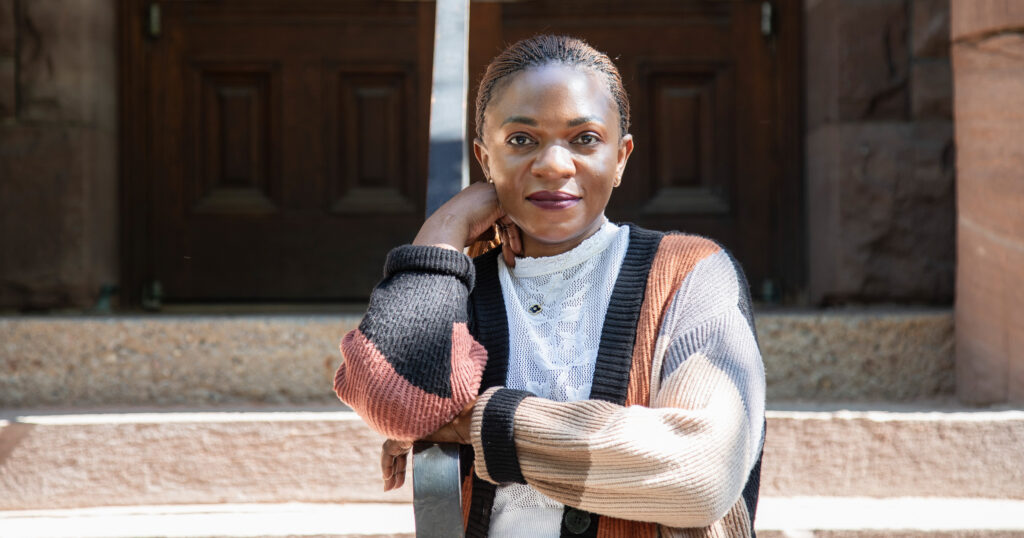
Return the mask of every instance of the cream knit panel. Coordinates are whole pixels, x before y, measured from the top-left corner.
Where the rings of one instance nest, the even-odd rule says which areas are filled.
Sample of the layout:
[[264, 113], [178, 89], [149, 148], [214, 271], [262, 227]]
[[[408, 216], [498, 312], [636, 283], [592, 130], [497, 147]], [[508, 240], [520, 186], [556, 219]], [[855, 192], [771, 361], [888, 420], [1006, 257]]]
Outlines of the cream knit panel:
[[[524, 399], [515, 414], [515, 442], [523, 475], [530, 485], [559, 502], [614, 517], [654, 522], [671, 527], [704, 527], [723, 517], [739, 497], [745, 480], [747, 435], [748, 429], [741, 398], [729, 378], [705, 356], [694, 355], [667, 380], [652, 407], [635, 406], [627, 407], [596, 400], [561, 403], [539, 398]], [[477, 458], [478, 475], [488, 478], [482, 458]], [[477, 405], [484, 405], [495, 389], [489, 389]]]
[[660, 363], [660, 376], [656, 383], [652, 381], [652, 397], [658, 393], [660, 383], [674, 372], [693, 354], [701, 353], [711, 358], [730, 378], [741, 394], [749, 428], [748, 455], [751, 459], [749, 471], [755, 463], [763, 440], [763, 423], [765, 408], [765, 371], [752, 326], [753, 320], [746, 318], [736, 305], [742, 300], [734, 265], [726, 252], [721, 251], [698, 263], [685, 279], [669, 310], [659, 336], [659, 344], [656, 349], [655, 363]]

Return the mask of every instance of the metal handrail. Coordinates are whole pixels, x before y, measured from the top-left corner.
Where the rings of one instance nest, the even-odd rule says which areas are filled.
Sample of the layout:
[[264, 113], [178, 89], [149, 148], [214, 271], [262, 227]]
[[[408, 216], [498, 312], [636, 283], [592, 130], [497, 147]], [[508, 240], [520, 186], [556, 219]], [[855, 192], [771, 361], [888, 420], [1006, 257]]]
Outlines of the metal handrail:
[[[437, 0], [436, 5], [431, 101], [429, 166], [425, 216], [429, 216], [445, 202], [468, 185], [468, 149], [466, 127], [467, 112], [469, 0]], [[413, 481], [416, 534], [417, 538], [453, 538], [464, 534], [462, 517], [459, 448], [457, 444], [416, 442], [413, 449]]]

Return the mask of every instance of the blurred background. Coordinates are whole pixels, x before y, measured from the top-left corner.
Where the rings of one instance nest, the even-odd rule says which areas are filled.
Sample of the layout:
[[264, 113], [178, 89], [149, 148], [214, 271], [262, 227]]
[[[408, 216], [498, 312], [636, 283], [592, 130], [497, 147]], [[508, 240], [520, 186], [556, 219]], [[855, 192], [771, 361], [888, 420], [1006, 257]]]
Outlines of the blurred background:
[[[379, 439], [337, 402], [330, 388], [341, 336], [356, 325], [389, 249], [412, 239], [424, 217], [435, 3], [411, 0], [0, 0], [0, 536], [161, 536], [410, 535], [411, 489], [385, 494], [376, 479]], [[611, 219], [714, 237], [738, 256], [750, 282], [768, 379], [769, 419], [758, 526], [763, 536], [1024, 536], [1024, 81], [1024, 0], [475, 0], [470, 3], [469, 104], [486, 63], [508, 43], [542, 32], [579, 35], [616, 60], [630, 95], [636, 151], [607, 211]]]

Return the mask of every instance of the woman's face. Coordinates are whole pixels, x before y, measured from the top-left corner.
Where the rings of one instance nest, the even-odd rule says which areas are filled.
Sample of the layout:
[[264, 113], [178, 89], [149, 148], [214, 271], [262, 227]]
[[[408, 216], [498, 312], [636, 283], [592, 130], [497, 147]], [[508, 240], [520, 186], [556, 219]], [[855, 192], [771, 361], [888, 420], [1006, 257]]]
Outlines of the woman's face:
[[601, 75], [585, 69], [551, 64], [521, 72], [502, 82], [485, 111], [483, 139], [475, 142], [474, 151], [486, 175], [493, 180], [502, 209], [523, 231], [523, 255], [533, 257], [554, 255], [570, 250], [592, 234], [601, 226], [612, 189], [617, 185], [633, 147], [631, 135], [620, 136], [618, 108]]

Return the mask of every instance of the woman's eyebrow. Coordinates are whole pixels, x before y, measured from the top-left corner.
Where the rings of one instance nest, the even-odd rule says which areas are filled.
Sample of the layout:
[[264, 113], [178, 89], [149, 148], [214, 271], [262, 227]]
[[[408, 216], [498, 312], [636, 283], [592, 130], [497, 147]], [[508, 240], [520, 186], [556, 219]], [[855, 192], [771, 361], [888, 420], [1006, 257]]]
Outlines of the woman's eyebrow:
[[531, 118], [523, 116], [512, 116], [503, 121], [502, 126], [511, 123], [519, 123], [527, 125], [536, 127], [539, 123], [537, 121]]
[[594, 116], [587, 116], [583, 117], [579, 117], [569, 121], [567, 125], [570, 127], [573, 127], [592, 122], [604, 125], [604, 123], [600, 117]]

